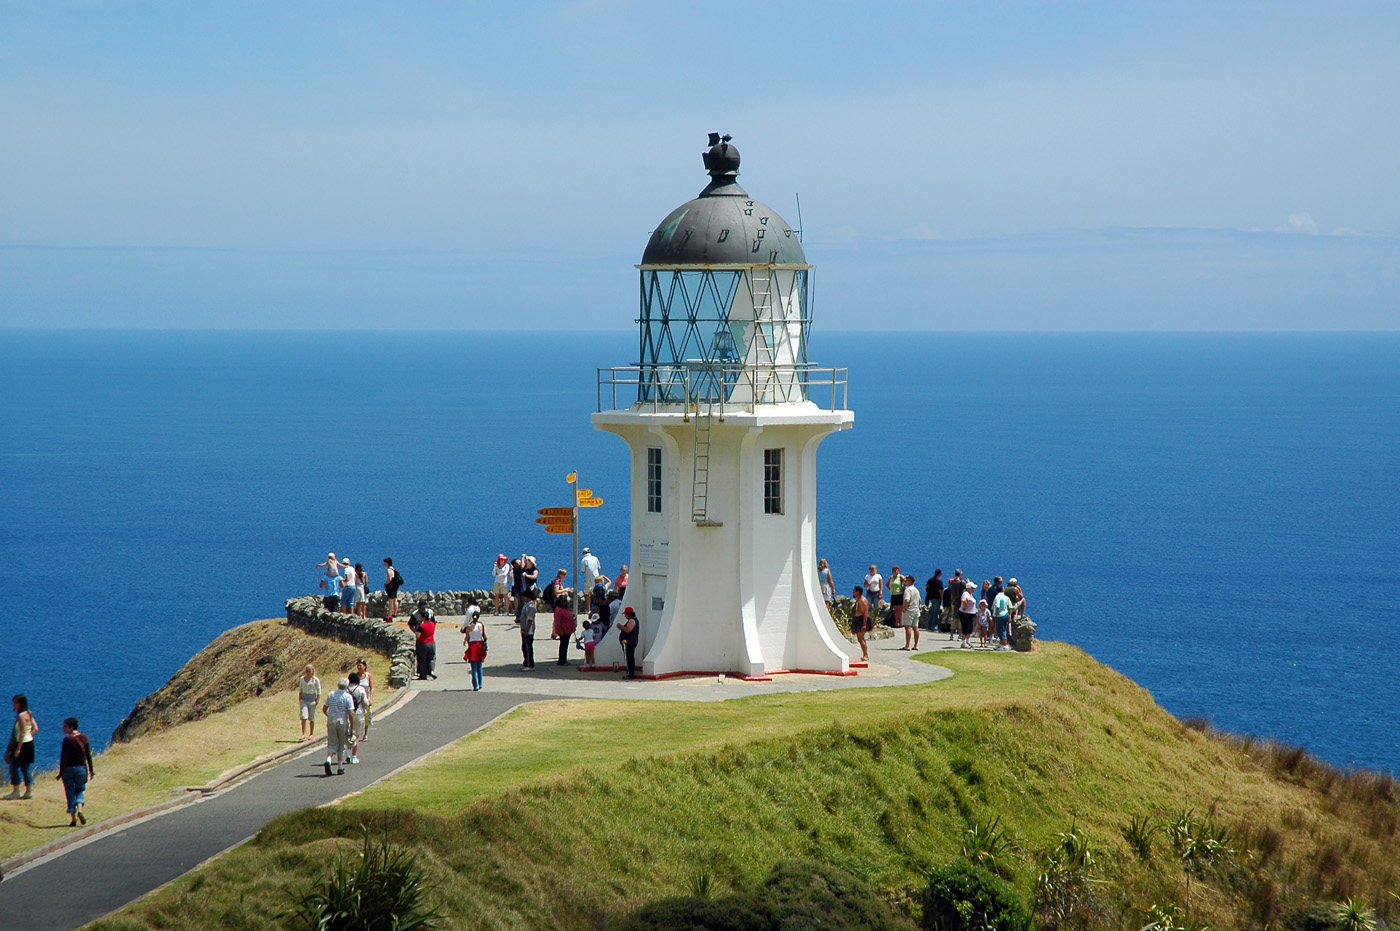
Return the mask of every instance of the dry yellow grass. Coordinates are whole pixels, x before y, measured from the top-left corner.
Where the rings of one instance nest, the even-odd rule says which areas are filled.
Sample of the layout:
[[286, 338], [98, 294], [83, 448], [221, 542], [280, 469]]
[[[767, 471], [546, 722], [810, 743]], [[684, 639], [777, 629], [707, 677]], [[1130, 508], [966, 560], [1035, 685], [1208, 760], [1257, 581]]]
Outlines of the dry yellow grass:
[[[281, 683], [283, 687], [188, 723], [154, 730], [126, 743], [114, 743], [94, 760], [95, 777], [87, 789], [85, 810], [92, 823], [168, 800], [180, 794], [181, 787], [206, 785], [227, 772], [257, 758], [297, 743], [300, 731], [294, 674]], [[63, 790], [52, 769], [36, 775], [34, 800], [0, 803], [0, 860], [53, 841], [76, 829], [69, 827]], [[389, 659], [335, 642], [314, 638], [293, 629], [290, 637], [278, 629], [286, 623], [277, 619], [254, 622], [236, 629], [245, 641], [275, 634], [278, 642], [290, 641], [297, 671], [311, 661], [320, 672], [353, 668], [353, 660], [362, 654], [369, 660], [376, 683], [388, 682]], [[172, 681], [183, 678], [218, 688], [218, 673], [205, 664], [207, 647], [176, 674]], [[388, 696], [387, 686], [376, 685], [379, 702]]]

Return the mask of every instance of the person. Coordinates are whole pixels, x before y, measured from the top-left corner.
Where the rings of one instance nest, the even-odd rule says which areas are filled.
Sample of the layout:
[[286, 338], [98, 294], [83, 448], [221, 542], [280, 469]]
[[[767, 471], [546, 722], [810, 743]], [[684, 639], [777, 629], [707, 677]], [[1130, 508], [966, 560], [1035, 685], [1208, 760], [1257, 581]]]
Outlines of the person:
[[519, 609], [517, 623], [520, 630], [522, 646], [523, 671], [530, 671], [534, 669], [533, 641], [535, 636], [536, 616], [537, 610], [533, 599], [524, 598]]
[[998, 575], [993, 578], [990, 588], [987, 593], [987, 599], [989, 606], [994, 604], [996, 595], [1004, 591], [1003, 578]]
[[890, 597], [890, 603], [895, 622], [893, 626], [903, 626], [902, 620], [904, 608], [904, 578], [898, 565], [894, 565], [891, 570], [888, 582], [888, 589]]
[[341, 563], [342, 571], [342, 582], [341, 609], [346, 614], [357, 615], [356, 586], [355, 582], [356, 576], [353, 565], [348, 558], [344, 558]]
[[950, 642], [958, 636], [958, 621], [957, 616], [962, 594], [965, 584], [961, 569], [957, 569], [948, 584], [944, 594], [943, 612], [949, 635]]
[[864, 591], [870, 611], [878, 610], [883, 597], [884, 586], [882, 577], [878, 572], [875, 564], [871, 564], [867, 575], [864, 580]]
[[348, 689], [353, 700], [351, 716], [351, 724], [348, 740], [350, 751], [349, 763], [358, 764], [358, 751], [359, 735], [364, 731], [366, 724], [366, 715], [368, 707], [368, 695], [360, 680], [358, 672], [351, 672], [348, 677], [349, 684]]
[[496, 613], [502, 615], [506, 614], [506, 608], [509, 602], [511, 571], [511, 565], [504, 553], [499, 553], [492, 567], [492, 580], [491, 595]]
[[324, 568], [326, 577], [339, 575], [339, 564], [335, 553], [330, 552], [325, 562], [317, 564], [317, 568]]
[[557, 570], [556, 575], [545, 588], [542, 597], [545, 607], [552, 609], [556, 606], [556, 601], [565, 598], [564, 593], [567, 588], [565, 581], [567, 570], [562, 568]]
[[918, 624], [921, 614], [921, 598], [917, 587], [912, 576], [904, 576], [903, 596], [904, 600], [901, 622], [905, 637], [906, 644], [903, 650], [910, 651], [916, 651], [918, 647], [920, 632]]
[[372, 713], [374, 698], [374, 681], [365, 658], [361, 657], [356, 660], [356, 672], [359, 678], [360, 685], [364, 688], [366, 701], [361, 729], [358, 740], [363, 741], [368, 740], [368, 730], [372, 720]]
[[625, 597], [626, 592], [629, 581], [629, 567], [626, 563], [620, 566], [618, 575], [613, 581], [613, 585], [622, 597]]
[[624, 678], [630, 680], [636, 678], [635, 669], [635, 649], [639, 639], [639, 621], [632, 606], [628, 606], [623, 609], [622, 618], [618, 625], [619, 635], [619, 640], [623, 648], [627, 667], [627, 672]]
[[468, 596], [464, 610], [464, 619], [459, 632], [465, 634], [473, 621], [479, 619], [482, 614], [481, 610], [474, 597]]
[[861, 660], [868, 662], [868, 649], [866, 641], [866, 633], [870, 630], [869, 621], [870, 604], [862, 586], [857, 585], [853, 587], [853, 596], [854, 602], [850, 627], [861, 649]]
[[596, 643], [595, 633], [599, 615], [593, 614], [588, 619], [582, 623], [582, 630], [583, 648], [585, 656], [585, 666], [592, 667], [596, 664], [594, 654]]
[[478, 611], [474, 614], [469, 614], [463, 634], [463, 641], [465, 649], [464, 658], [470, 665], [473, 691], [480, 691], [483, 684], [483, 665], [487, 652], [487, 633]]
[[356, 563], [354, 567], [355, 597], [355, 613], [362, 618], [367, 618], [369, 583], [368, 574], [361, 563]]
[[938, 628], [944, 597], [945, 584], [942, 578], [942, 570], [938, 569], [928, 581], [926, 586], [924, 599], [926, 624], [928, 630], [933, 631]]
[[567, 598], [561, 597], [555, 602], [553, 610], [553, 636], [559, 640], [559, 649], [557, 665], [562, 666], [568, 665], [568, 652], [571, 638], [577, 628], [576, 615], [569, 607]]
[[960, 648], [971, 649], [972, 645], [970, 641], [976, 619], [976, 608], [977, 600], [975, 596], [976, 583], [965, 579], [962, 592], [959, 598], [958, 617], [961, 641]]
[[314, 739], [315, 714], [321, 702], [322, 686], [312, 664], [307, 664], [298, 682], [301, 726], [301, 735], [298, 742], [303, 742]]
[[426, 600], [419, 600], [417, 608], [410, 616], [408, 625], [415, 635], [415, 648], [417, 663], [417, 680], [436, 679], [435, 667], [436, 653], [435, 635], [436, 621], [434, 612], [427, 606]]
[[327, 718], [328, 749], [323, 772], [329, 777], [332, 773], [331, 764], [333, 759], [337, 763], [338, 774], [343, 775], [346, 755], [349, 748], [349, 739], [354, 700], [349, 690], [350, 683], [348, 677], [342, 677], [338, 683], [338, 688], [330, 693], [323, 704], [322, 709]]
[[[11, 791], [4, 799], [32, 799], [32, 766], [35, 760], [34, 739], [39, 727], [30, 710], [27, 697], [23, 694], [12, 696], [12, 706], [15, 712], [15, 721], [10, 741], [5, 754], [5, 761], [8, 765]], [[23, 796], [19, 790], [22, 779], [24, 789]]]
[[522, 591], [525, 597], [533, 602], [539, 595], [538, 585], [539, 570], [535, 558], [527, 554], [522, 554]]
[[1013, 577], [1008, 581], [1007, 594], [1011, 601], [1012, 605], [1012, 617], [1022, 617], [1025, 612], [1025, 598], [1021, 587], [1017, 579]]
[[385, 591], [386, 597], [386, 622], [392, 622], [397, 614], [398, 606], [397, 596], [404, 580], [399, 570], [395, 568], [391, 557], [385, 557], [383, 561], [386, 571]]
[[523, 602], [522, 593], [524, 566], [523, 556], [510, 560], [510, 592], [512, 604], [512, 610], [517, 622], [519, 621], [520, 608]]
[[593, 588], [595, 578], [601, 574], [601, 565], [599, 559], [591, 551], [586, 545], [582, 550], [582, 557], [579, 564], [584, 576], [584, 589], [589, 591]]
[[323, 606], [325, 610], [334, 612], [339, 610], [340, 604], [340, 595], [343, 584], [343, 580], [338, 571], [333, 574], [328, 567], [326, 576], [320, 580], [320, 587], [324, 590], [323, 599]]
[[71, 827], [87, 823], [83, 810], [85, 802], [84, 795], [87, 784], [94, 774], [89, 741], [79, 730], [77, 717], [67, 717], [63, 723], [65, 735], [61, 743], [57, 779], [63, 783]]
[[985, 599], [980, 599], [977, 606], [977, 629], [979, 646], [985, 647], [989, 645], [990, 638], [991, 616], [988, 604]]
[[1009, 632], [1012, 607], [1012, 602], [1005, 590], [997, 591], [991, 606], [991, 612], [996, 628], [996, 635], [998, 642], [997, 651], [1004, 651], [1009, 649]]
[[611, 609], [610, 619], [615, 621], [619, 615], [611, 604], [614, 600], [621, 601], [621, 597], [614, 589], [610, 588], [611, 580], [605, 575], [600, 574], [594, 577], [591, 593], [590, 604], [593, 609], [601, 611], [605, 607]]
[[821, 558], [818, 564], [818, 576], [821, 593], [824, 601], [829, 609], [834, 595], [834, 580], [826, 558]]

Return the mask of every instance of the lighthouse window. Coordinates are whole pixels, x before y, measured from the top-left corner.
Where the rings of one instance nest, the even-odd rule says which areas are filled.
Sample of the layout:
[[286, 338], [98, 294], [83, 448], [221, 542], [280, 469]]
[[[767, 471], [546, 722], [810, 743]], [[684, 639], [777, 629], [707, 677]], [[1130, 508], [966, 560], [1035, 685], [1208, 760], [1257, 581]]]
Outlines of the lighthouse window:
[[661, 447], [648, 447], [647, 452], [647, 513], [661, 513]]
[[783, 514], [782, 477], [782, 448], [764, 450], [764, 485], [763, 489], [765, 514]]

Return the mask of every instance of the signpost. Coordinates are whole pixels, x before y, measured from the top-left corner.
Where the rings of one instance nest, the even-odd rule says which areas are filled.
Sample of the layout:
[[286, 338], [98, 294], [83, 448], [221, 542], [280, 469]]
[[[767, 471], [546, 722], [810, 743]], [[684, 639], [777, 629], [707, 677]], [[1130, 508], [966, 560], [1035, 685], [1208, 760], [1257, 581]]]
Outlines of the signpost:
[[566, 475], [565, 481], [572, 486], [574, 505], [566, 507], [549, 507], [539, 508], [536, 523], [543, 526], [547, 533], [556, 534], [573, 533], [573, 576], [572, 585], [575, 595], [575, 609], [579, 610], [578, 601], [579, 592], [577, 584], [579, 564], [578, 527], [578, 512], [580, 508], [600, 507], [604, 502], [602, 498], [595, 496], [592, 489], [578, 489], [577, 472], [572, 471]]

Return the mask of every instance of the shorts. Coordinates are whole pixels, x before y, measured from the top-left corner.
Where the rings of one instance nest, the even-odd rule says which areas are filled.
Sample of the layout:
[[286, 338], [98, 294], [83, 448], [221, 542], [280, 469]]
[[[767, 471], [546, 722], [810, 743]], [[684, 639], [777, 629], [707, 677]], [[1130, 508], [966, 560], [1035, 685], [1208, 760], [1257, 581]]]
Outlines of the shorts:
[[896, 594], [892, 594], [890, 598], [890, 604], [897, 606], [903, 605], [904, 599], [903, 592]]
[[490, 594], [503, 596], [509, 594], [509, 589], [507, 583], [504, 581], [497, 581], [493, 583]]
[[303, 721], [314, 721], [316, 716], [317, 706], [318, 703], [316, 699], [300, 699], [300, 719]]
[[342, 601], [342, 605], [347, 611], [353, 607], [356, 602], [356, 588], [353, 586], [348, 586], [343, 590]]
[[352, 712], [352, 736], [365, 732], [366, 722], [367, 715], [365, 710]]

